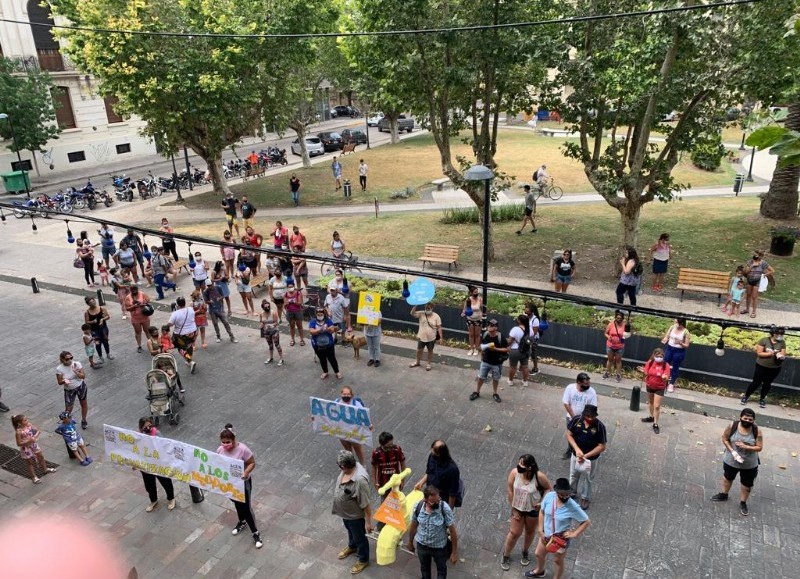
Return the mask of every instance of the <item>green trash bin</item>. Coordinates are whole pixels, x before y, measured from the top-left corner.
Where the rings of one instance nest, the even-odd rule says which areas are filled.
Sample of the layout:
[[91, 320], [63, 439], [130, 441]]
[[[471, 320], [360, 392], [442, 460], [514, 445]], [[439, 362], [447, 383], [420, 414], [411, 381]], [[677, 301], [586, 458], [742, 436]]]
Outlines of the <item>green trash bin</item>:
[[26, 190], [30, 190], [30, 181], [28, 173], [24, 171], [14, 171], [0, 175], [2, 178], [5, 190], [8, 193], [25, 192]]

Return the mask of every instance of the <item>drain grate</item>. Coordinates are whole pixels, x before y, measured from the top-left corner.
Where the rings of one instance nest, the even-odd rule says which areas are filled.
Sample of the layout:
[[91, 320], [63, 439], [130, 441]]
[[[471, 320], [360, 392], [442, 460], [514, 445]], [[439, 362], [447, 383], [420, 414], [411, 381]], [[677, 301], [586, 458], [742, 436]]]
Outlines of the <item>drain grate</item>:
[[[29, 478], [28, 464], [26, 460], [21, 457], [17, 448], [15, 448], [0, 444], [0, 468], [9, 472], [20, 476], [24, 478]], [[42, 472], [38, 464], [35, 466], [37, 476], [43, 476], [47, 473]], [[47, 468], [58, 468], [58, 464], [46, 461]]]

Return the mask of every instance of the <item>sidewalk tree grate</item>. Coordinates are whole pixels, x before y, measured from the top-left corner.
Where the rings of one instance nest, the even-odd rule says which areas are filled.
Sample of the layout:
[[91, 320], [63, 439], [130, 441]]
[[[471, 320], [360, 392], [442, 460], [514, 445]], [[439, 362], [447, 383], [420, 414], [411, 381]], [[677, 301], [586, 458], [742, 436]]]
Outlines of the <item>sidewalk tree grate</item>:
[[[0, 444], [0, 468], [9, 472], [23, 477], [29, 479], [29, 474], [27, 462], [19, 453], [18, 449]], [[43, 476], [47, 473], [42, 472], [37, 462], [35, 468], [37, 476]], [[56, 468], [60, 465], [47, 461], [45, 461], [48, 468]]]

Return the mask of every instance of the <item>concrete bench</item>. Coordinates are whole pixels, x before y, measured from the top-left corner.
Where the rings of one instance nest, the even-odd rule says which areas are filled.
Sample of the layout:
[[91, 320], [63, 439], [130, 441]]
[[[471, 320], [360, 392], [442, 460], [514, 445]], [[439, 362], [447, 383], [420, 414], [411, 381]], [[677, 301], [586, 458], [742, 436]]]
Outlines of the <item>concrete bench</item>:
[[730, 273], [724, 272], [705, 270], [686, 268], [680, 268], [679, 271], [677, 289], [681, 290], [680, 302], [684, 296], [685, 291], [715, 294], [718, 296], [718, 306], [723, 294], [727, 295], [731, 277]]
[[552, 137], [561, 136], [568, 136], [570, 133], [570, 131], [566, 129], [562, 129], [542, 128], [541, 133], [546, 136]]
[[348, 153], [354, 153], [356, 149], [356, 143], [349, 143], [344, 145], [341, 153], [342, 155]]
[[436, 190], [438, 191], [442, 191], [444, 187], [444, 185], [450, 183], [451, 181], [449, 177], [441, 177], [443, 178], [436, 179], [431, 181], [432, 185], [436, 185]]
[[423, 255], [417, 259], [423, 262], [423, 271], [426, 263], [444, 263], [448, 264], [448, 271], [453, 267], [458, 267], [458, 262], [460, 247], [451, 245], [433, 244], [429, 243], [425, 245]]

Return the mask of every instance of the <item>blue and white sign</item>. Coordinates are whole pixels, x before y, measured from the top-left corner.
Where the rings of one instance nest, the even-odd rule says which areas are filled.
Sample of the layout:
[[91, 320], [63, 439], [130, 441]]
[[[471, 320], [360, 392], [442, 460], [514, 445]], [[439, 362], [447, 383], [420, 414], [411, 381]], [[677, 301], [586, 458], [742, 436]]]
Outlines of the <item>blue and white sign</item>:
[[410, 295], [407, 299], [407, 304], [414, 306], [427, 304], [433, 300], [435, 293], [435, 286], [428, 278], [419, 278], [410, 285], [409, 288]]
[[371, 421], [369, 411], [367, 407], [346, 404], [320, 398], [310, 397], [310, 406], [313, 431], [320, 434], [366, 445], [372, 447]]

